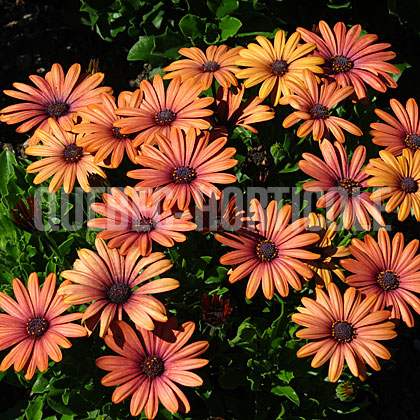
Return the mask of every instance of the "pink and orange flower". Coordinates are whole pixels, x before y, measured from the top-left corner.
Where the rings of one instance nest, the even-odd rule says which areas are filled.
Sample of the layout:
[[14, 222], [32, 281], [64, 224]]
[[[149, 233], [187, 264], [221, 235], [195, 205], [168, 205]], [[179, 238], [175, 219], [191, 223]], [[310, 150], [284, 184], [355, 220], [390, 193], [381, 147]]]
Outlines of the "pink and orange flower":
[[[0, 121], [10, 124], [23, 123], [15, 130], [21, 134], [35, 128], [39, 128], [45, 131], [49, 130], [48, 118], [54, 118], [64, 130], [71, 131], [73, 114], [82, 109], [86, 109], [89, 104], [101, 102], [100, 93], [112, 93], [112, 89], [108, 87], [98, 87], [104, 79], [104, 73], [97, 73], [81, 77], [81, 64], [73, 64], [65, 75], [61, 65], [56, 62], [45, 76], [45, 79], [37, 75], [30, 75], [30, 79], [37, 87], [33, 87], [22, 83], [14, 83], [13, 86], [18, 90], [5, 90], [4, 94], [25, 102], [8, 106], [0, 111]], [[37, 143], [36, 137], [31, 140], [32, 145]]]
[[413, 240], [404, 247], [404, 236], [401, 232], [397, 232], [392, 239], [392, 243], [386, 230], [382, 227], [378, 233], [378, 239], [377, 243], [370, 234], [365, 236], [363, 241], [353, 237], [349, 250], [354, 258], [341, 260], [341, 265], [352, 274], [346, 278], [346, 283], [355, 288], [365, 295], [377, 294], [378, 298], [372, 310], [379, 310], [386, 309], [390, 310], [390, 319], [401, 319], [410, 327], [414, 327], [414, 319], [410, 307], [420, 314], [420, 300], [413, 292], [420, 293], [420, 255], [416, 255], [419, 244], [418, 239]]
[[364, 230], [370, 231], [371, 227], [370, 215], [381, 225], [385, 224], [379, 209], [371, 199], [371, 193], [361, 190], [368, 187], [368, 175], [362, 168], [366, 159], [366, 147], [358, 146], [354, 152], [350, 164], [346, 151], [341, 143], [335, 141], [334, 146], [326, 139], [319, 144], [324, 161], [314, 155], [307, 153], [302, 154], [303, 160], [299, 161], [299, 166], [301, 170], [317, 180], [303, 183], [303, 190], [326, 193], [317, 200], [316, 207], [321, 208], [328, 208], [326, 216], [329, 220], [334, 221], [342, 212], [344, 229], [351, 229], [357, 220]]
[[337, 22], [332, 31], [328, 24], [321, 20], [318, 27], [320, 35], [298, 26], [297, 30], [306, 42], [312, 42], [316, 44], [315, 55], [325, 59], [324, 72], [325, 76], [335, 80], [341, 87], [353, 86], [358, 100], [367, 99], [367, 85], [380, 92], [384, 92], [389, 88], [396, 88], [397, 84], [390, 74], [399, 74], [401, 70], [387, 62], [397, 56], [393, 51], [384, 51], [391, 46], [387, 43], [375, 43], [379, 36], [372, 34], [367, 34], [360, 37], [362, 29], [360, 25], [355, 25], [348, 30], [343, 22]]
[[131, 396], [130, 409], [131, 416], [138, 416], [143, 410], [148, 419], [155, 419], [159, 408], [159, 400], [171, 413], [182, 412], [187, 414], [190, 410], [190, 405], [185, 395], [175, 383], [191, 387], [201, 386], [203, 382], [201, 378], [190, 370], [200, 368], [208, 364], [208, 359], [197, 358], [208, 349], [209, 345], [207, 341], [199, 341], [185, 345], [194, 332], [195, 326], [194, 322], [187, 322], [178, 327], [176, 319], [172, 317], [165, 323], [157, 323], [156, 330], [152, 332], [140, 327], [135, 332], [126, 322], [118, 321], [110, 334], [105, 337], [105, 344], [119, 355], [100, 356], [96, 361], [96, 365], [102, 369], [110, 372], [102, 378], [101, 383], [106, 386], [118, 386], [112, 394], [112, 401], [117, 404]]
[[159, 202], [155, 202], [150, 206], [146, 205], [152, 193], [152, 189], [146, 188], [136, 193], [133, 187], [126, 186], [123, 192], [116, 188], [111, 188], [111, 194], [106, 193], [102, 194], [103, 203], [95, 203], [91, 204], [92, 209], [104, 217], [88, 220], [88, 227], [103, 229], [97, 236], [106, 240], [110, 239], [107, 245], [111, 248], [119, 248], [120, 254], [125, 255], [132, 249], [139, 248], [141, 256], [148, 256], [152, 251], [152, 243], [156, 242], [165, 247], [172, 247], [177, 242], [185, 242], [186, 236], [180, 232], [191, 231], [196, 228], [196, 224], [189, 221], [193, 216], [188, 212], [183, 212], [180, 217], [175, 217], [171, 210], [164, 211], [160, 210]]
[[208, 129], [211, 125], [207, 118], [214, 112], [206, 107], [213, 103], [214, 99], [209, 97], [198, 98], [203, 89], [200, 83], [191, 78], [182, 83], [180, 78], [173, 79], [165, 90], [161, 75], [157, 74], [153, 79], [152, 84], [144, 79], [141, 83], [140, 90], [144, 93], [144, 98], [140, 105], [118, 108], [115, 114], [124, 117], [114, 123], [114, 127], [119, 128], [122, 135], [137, 133], [132, 144], [138, 146], [143, 143], [150, 144], [155, 143], [155, 134], [160, 134], [168, 137], [172, 127], [177, 127], [185, 131], [193, 127], [196, 131]]
[[283, 297], [289, 295], [289, 283], [295, 290], [301, 290], [302, 286], [299, 275], [309, 278], [313, 277], [313, 272], [301, 259], [316, 260], [321, 256], [303, 248], [307, 246], [313, 244], [319, 240], [319, 235], [315, 233], [304, 232], [310, 222], [306, 217], [295, 221], [289, 225], [292, 210], [290, 205], [285, 205], [278, 211], [277, 201], [271, 201], [265, 212], [258, 200], [252, 199], [250, 207], [251, 220], [255, 225], [254, 229], [241, 229], [235, 233], [226, 232], [214, 235], [218, 241], [235, 249], [220, 258], [220, 263], [224, 265], [235, 265], [234, 269], [230, 272], [229, 281], [233, 283], [249, 275], [246, 291], [246, 299], [252, 299], [261, 284], [264, 295], [268, 300], [273, 298], [275, 288]]
[[127, 172], [128, 177], [141, 180], [135, 188], [151, 187], [156, 189], [148, 200], [148, 206], [163, 199], [163, 211], [171, 209], [176, 203], [180, 210], [188, 210], [192, 198], [199, 209], [203, 209], [204, 195], [209, 197], [213, 195], [219, 200], [221, 192], [214, 184], [230, 184], [237, 180], [235, 175], [220, 172], [231, 168], [236, 165], [238, 161], [230, 158], [236, 153], [236, 149], [231, 147], [223, 148], [227, 142], [227, 137], [220, 137], [209, 143], [209, 132], [204, 132], [197, 137], [195, 130], [190, 128], [186, 134], [177, 127], [173, 127], [168, 138], [159, 134], [155, 135], [159, 148], [146, 144], [141, 147], [141, 156], [137, 157], [137, 162], [147, 169], [138, 169]]
[[223, 87], [228, 88], [232, 85], [237, 86], [238, 82], [234, 74], [240, 70], [235, 65], [235, 61], [239, 58], [238, 53], [243, 47], [237, 47], [229, 49], [226, 45], [220, 45], [218, 46], [212, 45], [207, 48], [205, 53], [200, 49], [196, 47], [182, 48], [178, 51], [181, 55], [188, 58], [175, 61], [163, 69], [168, 73], [164, 75], [163, 79], [172, 79], [179, 76], [184, 83], [190, 77], [202, 84], [203, 90], [207, 90], [211, 85], [214, 79]]
[[[14, 364], [15, 371], [25, 370], [25, 377], [28, 381], [33, 377], [37, 368], [42, 372], [47, 370], [49, 357], [56, 362], [60, 362], [62, 358], [61, 348], [71, 348], [71, 343], [66, 337], [82, 337], [86, 335], [85, 327], [70, 322], [81, 319], [82, 313], [74, 313], [62, 315], [71, 305], [65, 303], [56, 290], [56, 275], [52, 273], [48, 275], [41, 289], [36, 272], [29, 274], [27, 290], [19, 279], [15, 278], [12, 283], [16, 301], [4, 293], [0, 293], [0, 306], [7, 314], [0, 314], [0, 351], [14, 346], [12, 350], [7, 354], [1, 363], [0, 370], [4, 371]], [[61, 287], [64, 287], [71, 282], [64, 282]]]
[[133, 322], [149, 330], [154, 330], [154, 321], [167, 321], [165, 306], [150, 294], [160, 293], [175, 289], [179, 286], [179, 282], [172, 278], [153, 279], [171, 268], [172, 264], [163, 253], [152, 253], [148, 257], [140, 258], [140, 249], [133, 249], [125, 256], [121, 256], [116, 249], [110, 249], [100, 237], [95, 239], [96, 253], [88, 249], [82, 249], [78, 251], [79, 258], [75, 261], [73, 270], [66, 270], [61, 273], [62, 277], [76, 283], [66, 285], [61, 287], [59, 293], [64, 296], [64, 302], [73, 305], [78, 305], [93, 302], [86, 310], [83, 315], [82, 322], [86, 321], [86, 327], [90, 334], [100, 322], [99, 337], [104, 337], [113, 321], [121, 320], [125, 311]]

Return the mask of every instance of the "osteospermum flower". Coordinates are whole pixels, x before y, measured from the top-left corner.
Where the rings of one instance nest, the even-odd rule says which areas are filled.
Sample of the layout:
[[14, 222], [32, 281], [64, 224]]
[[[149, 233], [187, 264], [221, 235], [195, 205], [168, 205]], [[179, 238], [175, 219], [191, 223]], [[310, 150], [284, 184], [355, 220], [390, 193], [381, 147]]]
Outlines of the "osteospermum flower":
[[165, 323], [158, 323], [154, 332], [139, 328], [135, 331], [123, 321], [118, 321], [111, 335], [105, 336], [105, 344], [120, 355], [103, 356], [96, 360], [96, 365], [100, 368], [110, 372], [102, 378], [101, 383], [106, 386], [118, 386], [112, 394], [112, 401], [116, 404], [131, 396], [130, 409], [131, 416], [138, 416], [143, 410], [148, 419], [154, 419], [157, 414], [159, 406], [159, 401], [172, 413], [180, 411], [186, 413], [190, 411], [190, 405], [186, 397], [176, 384], [192, 387], [200, 386], [203, 382], [201, 378], [190, 370], [200, 368], [207, 364], [208, 360], [197, 357], [206, 351], [209, 345], [207, 341], [198, 341], [185, 346], [195, 330], [194, 322], [187, 322], [177, 328], [177, 320], [172, 317]]
[[150, 330], [154, 329], [154, 321], [167, 321], [166, 310], [163, 304], [149, 294], [160, 293], [175, 289], [179, 286], [179, 282], [171, 278], [164, 278], [148, 281], [170, 269], [172, 264], [163, 253], [153, 253], [146, 257], [139, 259], [140, 253], [139, 249], [132, 249], [126, 257], [120, 255], [116, 249], [110, 249], [101, 238], [96, 238], [95, 244], [98, 254], [88, 249], [82, 249], [77, 252], [79, 257], [74, 264], [74, 270], [66, 270], [61, 273], [62, 277], [70, 280], [75, 283], [60, 288], [60, 292], [64, 297], [64, 301], [72, 305], [78, 305], [94, 301], [86, 310], [81, 321], [86, 321], [86, 326], [91, 333], [100, 321], [100, 337], [104, 337], [113, 320], [121, 320], [124, 310], [134, 323]]
[[303, 346], [296, 354], [300, 358], [315, 355], [311, 363], [312, 367], [317, 368], [330, 360], [328, 374], [330, 382], [336, 382], [341, 375], [345, 361], [352, 374], [362, 380], [366, 379], [366, 363], [375, 370], [381, 370], [377, 357], [388, 360], [391, 356], [388, 350], [376, 340], [387, 340], [396, 337], [395, 326], [393, 322], [384, 322], [389, 318], [390, 312], [385, 310], [371, 312], [377, 299], [377, 295], [371, 295], [362, 300], [361, 293], [354, 288], [347, 288], [343, 298], [338, 288], [334, 283], [329, 283], [328, 288], [328, 295], [320, 288], [316, 288], [316, 301], [306, 297], [302, 298], [303, 307], [297, 308], [299, 312], [292, 315], [292, 321], [306, 328], [296, 331], [296, 337], [304, 339], [315, 340]]
[[384, 111], [375, 108], [375, 113], [386, 123], [373, 123], [369, 126], [373, 129], [369, 132], [373, 137], [372, 142], [380, 146], [386, 146], [386, 150], [394, 155], [398, 155], [402, 153], [403, 149], [407, 148], [414, 152], [420, 149], [420, 124], [418, 112], [418, 106], [414, 98], [409, 98], [405, 108], [400, 102], [395, 99], [390, 100], [391, 107], [397, 118]]
[[[9, 106], [0, 110], [1, 115], [0, 121], [10, 124], [14, 124], [25, 121], [15, 130], [20, 133], [26, 132], [33, 128], [39, 128], [45, 131], [49, 131], [48, 118], [54, 118], [64, 130], [70, 130], [72, 125], [72, 115], [92, 103], [100, 103], [100, 93], [113, 93], [110, 87], [98, 87], [104, 78], [104, 73], [97, 73], [80, 78], [81, 64], [73, 64], [65, 76], [61, 64], [55, 63], [49, 72], [45, 75], [45, 79], [37, 75], [29, 76], [30, 80], [35, 84], [37, 88], [21, 83], [12, 84], [17, 90], [5, 90], [4, 94], [26, 102]], [[33, 139], [32, 144], [37, 143]]]
[[[83, 147], [87, 152], [94, 153], [94, 162], [97, 163], [103, 162], [110, 154], [110, 163], [113, 168], [117, 168], [121, 162], [125, 153], [134, 164], [138, 152], [129, 135], [121, 134], [120, 129], [114, 126], [114, 122], [121, 118], [115, 114], [117, 106], [113, 97], [104, 93], [101, 97], [101, 104], [90, 104], [87, 109], [78, 111], [78, 115], [83, 118], [83, 122], [74, 126], [72, 129], [73, 133], [85, 134], [78, 139], [78, 146]], [[129, 106], [134, 107], [139, 106], [142, 100], [142, 92], [138, 89], [134, 93], [128, 92], [121, 92], [118, 98], [118, 107], [122, 107]]]
[[[13, 281], [13, 289], [17, 302], [4, 293], [0, 293], [0, 307], [8, 314], [0, 314], [0, 351], [13, 346], [12, 350], [6, 355], [0, 366], [0, 371], [6, 371], [13, 363], [15, 371], [25, 370], [25, 379], [30, 380], [34, 375], [37, 367], [41, 372], [47, 370], [49, 357], [56, 362], [61, 361], [62, 357], [60, 347], [67, 348], [71, 347], [71, 342], [65, 337], [81, 337], [86, 335], [86, 331], [82, 326], [70, 323], [81, 318], [82, 314], [76, 313], [59, 316], [71, 306], [63, 302], [62, 297], [56, 293], [56, 275], [52, 273], [48, 275], [41, 290], [37, 274], [33, 272], [28, 279], [28, 289], [17, 277]], [[70, 283], [64, 281], [63, 285]]]
[[220, 172], [231, 168], [237, 164], [237, 160], [230, 158], [236, 153], [236, 149], [231, 147], [223, 149], [227, 141], [226, 137], [217, 138], [209, 144], [209, 133], [205, 132], [197, 138], [194, 129], [190, 129], [185, 135], [178, 127], [172, 127], [169, 138], [157, 134], [156, 137], [159, 149], [150, 145], [143, 145], [141, 149], [141, 156], [137, 157], [137, 162], [148, 169], [138, 169], [127, 172], [127, 177], [143, 180], [135, 187], [150, 187], [157, 188], [150, 197], [148, 205], [164, 198], [163, 209], [165, 211], [173, 207], [177, 203], [179, 210], [187, 210], [192, 197], [199, 209], [203, 209], [203, 194], [209, 197], [213, 194], [216, 198], [220, 198], [220, 190], [213, 184], [228, 184], [236, 181], [236, 176]]
[[417, 221], [420, 221], [420, 149], [413, 154], [410, 149], [404, 149], [401, 155], [397, 157], [393, 156], [390, 152], [383, 150], [379, 152], [380, 158], [371, 159], [370, 162], [373, 167], [366, 168], [365, 172], [372, 176], [367, 182], [369, 186], [376, 187], [383, 187], [376, 190], [371, 195], [371, 200], [385, 200], [389, 198], [384, 210], [388, 213], [394, 211], [399, 205], [398, 216], [398, 220], [402, 221], [406, 219], [412, 210]]
[[215, 100], [209, 97], [198, 98], [203, 89], [200, 83], [191, 78], [182, 83], [180, 78], [176, 78], [170, 82], [166, 90], [161, 77], [158, 73], [153, 79], [153, 84], [145, 80], [141, 81], [140, 88], [144, 94], [144, 99], [139, 107], [125, 107], [117, 109], [116, 114], [125, 117], [113, 123], [115, 127], [120, 128], [120, 133], [125, 135], [138, 132], [132, 144], [137, 146], [143, 143], [155, 143], [154, 134], [159, 133], [168, 137], [171, 127], [177, 127], [185, 131], [192, 127], [199, 130], [209, 129], [210, 123], [205, 118], [213, 114], [212, 110], [206, 108]]
[[333, 258], [339, 258], [349, 255], [348, 247], [342, 246], [334, 247], [333, 241], [337, 233], [337, 225], [334, 221], [328, 225], [325, 218], [322, 214], [310, 213], [309, 216], [310, 223], [307, 229], [310, 232], [316, 232], [319, 236], [319, 240], [308, 247], [308, 250], [321, 255], [318, 260], [311, 260], [306, 263], [314, 273], [313, 279], [318, 287], [322, 287], [329, 284], [332, 280], [332, 276], [333, 272], [341, 281], [345, 281], [345, 276], [342, 270], [338, 264], [334, 262]]
[[41, 213], [41, 209], [37, 200], [32, 195], [26, 197], [24, 202], [21, 198], [15, 205], [16, 209], [17, 210], [11, 209], [9, 211], [12, 217], [12, 222], [21, 229], [33, 234], [36, 230], [36, 220], [40, 219]]
[[52, 176], [49, 186], [49, 192], [54, 193], [63, 185], [65, 193], [70, 193], [73, 189], [76, 179], [84, 191], [89, 192], [90, 188], [88, 177], [89, 174], [97, 174], [106, 179], [106, 174], [99, 166], [95, 164], [93, 156], [77, 144], [78, 135], [62, 129], [54, 119], [49, 118], [50, 132], [48, 132], [38, 129], [37, 135], [42, 144], [30, 146], [25, 149], [25, 153], [29, 155], [43, 157], [43, 158], [27, 166], [27, 173], [39, 173], [34, 179], [34, 184], [40, 184]]
[[179, 76], [184, 81], [191, 77], [201, 83], [204, 90], [208, 89], [215, 78], [221, 86], [228, 88], [232, 85], [237, 86], [238, 82], [234, 74], [240, 70], [234, 65], [238, 57], [238, 53], [243, 47], [238, 47], [229, 49], [226, 45], [217, 46], [213, 45], [207, 48], [205, 53], [197, 47], [182, 48], [178, 51], [182, 56], [189, 57], [186, 59], [181, 59], [174, 62], [164, 68], [164, 72], [171, 72], [164, 75], [163, 79], [172, 79]]
[[243, 97], [245, 90], [244, 84], [240, 84], [240, 86], [232, 91], [231, 89], [220, 87], [217, 92], [216, 100], [218, 123], [218, 125], [224, 126], [228, 131], [232, 131], [237, 126], [241, 126], [249, 130], [254, 133], [259, 133], [251, 124], [259, 122], [267, 121], [274, 118], [274, 111], [268, 105], [261, 105], [262, 99], [258, 97], [250, 97], [246, 102], [242, 102]]
[[343, 229], [351, 229], [357, 220], [366, 231], [371, 229], [370, 215], [381, 225], [385, 224], [380, 212], [371, 199], [371, 194], [360, 190], [368, 186], [367, 180], [368, 176], [362, 168], [366, 158], [366, 148], [362, 146], [356, 147], [350, 165], [346, 151], [341, 143], [335, 142], [333, 146], [327, 139], [319, 144], [324, 161], [314, 155], [307, 153], [302, 154], [303, 160], [299, 161], [299, 166], [301, 170], [317, 180], [303, 183], [303, 190], [326, 193], [317, 200], [316, 207], [321, 208], [328, 208], [326, 215], [329, 220], [334, 221], [343, 210]]
[[224, 300], [218, 297], [217, 293], [215, 292], [210, 299], [209, 295], [206, 293], [204, 293], [202, 306], [201, 307], [202, 316], [202, 320], [213, 327], [218, 327], [224, 323], [233, 310], [229, 305], [230, 303], [230, 299], [226, 299]]
[[390, 318], [401, 319], [410, 327], [414, 327], [414, 319], [409, 307], [411, 306], [416, 312], [420, 314], [420, 299], [411, 292], [420, 292], [420, 255], [416, 255], [419, 243], [417, 239], [412, 241], [404, 248], [404, 235], [400, 232], [395, 233], [392, 244], [386, 229], [381, 228], [378, 233], [378, 243], [369, 235], [365, 235], [364, 242], [353, 237], [349, 250], [354, 258], [341, 260], [342, 266], [353, 274], [346, 278], [346, 283], [368, 296], [372, 294], [379, 296], [372, 310], [390, 309]]
[[198, 231], [204, 234], [207, 234], [211, 232], [222, 232], [232, 230], [237, 230], [244, 226], [245, 223], [249, 223], [244, 218], [245, 211], [239, 208], [236, 202], [236, 194], [229, 199], [228, 201], [224, 194], [224, 191], [221, 191], [220, 199], [216, 200], [215, 196], [210, 197], [208, 204], [207, 209], [202, 211], [193, 206], [190, 207], [190, 210], [198, 227]]
[[378, 39], [377, 35], [367, 34], [359, 38], [362, 29], [360, 25], [355, 25], [348, 30], [343, 22], [336, 23], [333, 32], [326, 22], [321, 20], [319, 26], [320, 36], [301, 27], [296, 28], [306, 42], [312, 42], [316, 44], [315, 55], [325, 59], [324, 72], [327, 77], [334, 79], [341, 86], [354, 86], [356, 96], [359, 100], [367, 97], [367, 91], [366, 84], [378, 91], [385, 92], [388, 87], [394, 88], [398, 85], [388, 73], [395, 74], [401, 73], [398, 68], [387, 62], [395, 57], [395, 52], [385, 50], [391, 46], [387, 43], [375, 43]]
[[289, 225], [292, 210], [290, 205], [285, 205], [278, 211], [277, 201], [272, 200], [264, 212], [258, 200], [252, 199], [250, 207], [251, 221], [255, 222], [255, 229], [242, 229], [234, 234], [226, 232], [214, 235], [218, 241], [235, 249], [220, 258], [220, 263], [224, 265], [236, 265], [229, 277], [229, 281], [233, 283], [249, 275], [246, 293], [248, 299], [253, 297], [261, 283], [264, 296], [268, 299], [272, 299], [275, 287], [282, 297], [289, 294], [289, 283], [295, 290], [301, 290], [302, 286], [298, 274], [311, 279], [313, 273], [301, 259], [313, 260], [321, 256], [302, 248], [320, 240], [318, 234], [304, 232], [309, 223], [308, 218], [302, 218]]
[[111, 239], [108, 243], [109, 248], [119, 248], [121, 255], [126, 255], [130, 249], [139, 248], [141, 256], [147, 256], [151, 253], [153, 240], [165, 247], [171, 247], [177, 242], [183, 242], [187, 238], [181, 231], [191, 231], [196, 228], [196, 224], [189, 221], [193, 216], [188, 212], [184, 212], [178, 219], [170, 210], [161, 212], [159, 208], [159, 203], [153, 203], [149, 208], [146, 204], [151, 195], [151, 190], [146, 188], [137, 193], [132, 187], [126, 186], [123, 192], [116, 188], [111, 188], [111, 194], [103, 193], [102, 198], [105, 203], [95, 203], [91, 204], [92, 209], [104, 217], [88, 221], [88, 227], [105, 229], [97, 235], [105, 240]]
[[292, 94], [285, 82], [288, 81], [298, 81], [302, 80], [302, 71], [306, 68], [315, 73], [322, 73], [322, 68], [318, 66], [323, 64], [324, 60], [320, 57], [308, 56], [317, 46], [313, 43], [307, 43], [299, 46], [300, 36], [298, 32], [293, 33], [286, 42], [286, 38], [285, 31], [280, 30], [275, 33], [274, 46], [265, 36], [257, 36], [256, 39], [259, 44], [251, 43], [246, 48], [239, 51], [241, 58], [236, 61], [236, 65], [248, 67], [241, 70], [235, 75], [239, 78], [247, 79], [244, 83], [246, 88], [254, 86], [262, 82], [259, 92], [259, 97], [265, 99], [271, 92], [271, 100], [275, 107], [279, 102], [280, 96]]
[[354, 124], [341, 118], [331, 115], [331, 109], [338, 103], [353, 93], [354, 89], [350, 86], [341, 88], [335, 83], [330, 83], [325, 80], [322, 84], [318, 84], [314, 75], [311, 71], [305, 69], [303, 72], [303, 84], [292, 81], [286, 82], [286, 86], [296, 94], [286, 96], [280, 99], [280, 104], [284, 105], [288, 104], [297, 110], [285, 118], [283, 122], [283, 127], [288, 128], [300, 121], [304, 120], [297, 132], [297, 137], [304, 137], [312, 131], [314, 140], [319, 141], [325, 138], [329, 138], [330, 131], [338, 141], [342, 143], [346, 140], [342, 129], [349, 132], [354, 135], [359, 136], [363, 134], [361, 130]]

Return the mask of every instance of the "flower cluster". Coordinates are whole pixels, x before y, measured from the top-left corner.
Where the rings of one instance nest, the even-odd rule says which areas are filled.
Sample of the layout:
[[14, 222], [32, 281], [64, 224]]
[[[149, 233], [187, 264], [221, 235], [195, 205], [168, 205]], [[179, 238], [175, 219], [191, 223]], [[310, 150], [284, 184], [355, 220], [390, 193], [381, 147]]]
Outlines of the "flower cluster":
[[[374, 112], [383, 122], [371, 123], [373, 143], [387, 148], [376, 157], [367, 161], [367, 146], [359, 145], [353, 150], [348, 149], [345, 135], [360, 137], [364, 133], [339, 110], [347, 101], [367, 103], [369, 87], [381, 92], [397, 86], [391, 75], [400, 71], [388, 62], [395, 57], [388, 44], [378, 44], [376, 35], [361, 35], [360, 24], [347, 29], [341, 21], [332, 29], [322, 20], [313, 32], [300, 27], [287, 37], [284, 30], [277, 30], [272, 41], [262, 35], [245, 47], [210, 46], [204, 51], [196, 47], [179, 49], [183, 58], [164, 67], [165, 75], [156, 74], [151, 81], [143, 80], [134, 92], [123, 91], [115, 98], [112, 89], [101, 85], [104, 75], [95, 71], [82, 75], [79, 63], [71, 66], [66, 75], [60, 65], [55, 63], [45, 77], [29, 76], [36, 88], [19, 82], [4, 93], [23, 102], [2, 108], [0, 120], [9, 124], [23, 123], [15, 131], [31, 133], [27, 155], [40, 158], [26, 167], [36, 185], [48, 180], [51, 195], [61, 188], [69, 195], [77, 182], [87, 193], [92, 187], [91, 175], [105, 179], [108, 171], [123, 170], [124, 189], [113, 186], [90, 208], [98, 215], [87, 222], [87, 227], [97, 229], [94, 249], [80, 248], [73, 267], [59, 273], [64, 280], [56, 289], [56, 274], [49, 274], [40, 290], [37, 273], [30, 274], [26, 287], [18, 278], [13, 280], [14, 299], [0, 292], [0, 307], [8, 314], [0, 314], [0, 351], [13, 346], [0, 365], [3, 372], [13, 364], [16, 371], [24, 370], [26, 380], [47, 369], [49, 356], [55, 363], [62, 359], [61, 349], [72, 346], [67, 337], [91, 336], [96, 329], [108, 348], [118, 354], [99, 357], [95, 365], [108, 372], [101, 381], [104, 386], [117, 386], [111, 397], [114, 404], [131, 397], [130, 415], [156, 418], [160, 403], [172, 413], [190, 411], [190, 403], [176, 383], [191, 387], [202, 386], [203, 380], [190, 370], [204, 367], [209, 361], [198, 357], [210, 346], [205, 339], [186, 345], [196, 328], [191, 320], [180, 325], [170, 313], [170, 300], [154, 296], [184, 287], [183, 282], [166, 275], [173, 267], [168, 249], [186, 241], [190, 232], [198, 228], [204, 236], [216, 231], [215, 241], [234, 250], [216, 256], [222, 265], [231, 266], [227, 275], [230, 284], [246, 278], [245, 298], [253, 299], [260, 287], [266, 300], [287, 298], [291, 289], [304, 292], [313, 287], [316, 299], [305, 297], [291, 320], [305, 328], [296, 331], [296, 337], [311, 340], [296, 353], [298, 357], [314, 356], [312, 366], [316, 368], [329, 361], [328, 380], [337, 382], [346, 363], [351, 373], [363, 380], [367, 377], [366, 364], [375, 370], [381, 369], [377, 358], [390, 359], [390, 352], [377, 341], [395, 338], [395, 319], [414, 326], [412, 310], [420, 314], [420, 259], [417, 239], [404, 246], [404, 234], [396, 233], [391, 241], [386, 229], [380, 228], [376, 240], [368, 232], [362, 240], [352, 236], [355, 226], [371, 232], [373, 221], [384, 227], [380, 204], [388, 199], [384, 211], [391, 213], [398, 208], [398, 222], [407, 219], [412, 212], [420, 222], [420, 127], [417, 104], [412, 97], [405, 106], [393, 98], [390, 103], [396, 117], [378, 109]], [[315, 202], [320, 214], [293, 208], [288, 201], [250, 199], [247, 208], [240, 208], [236, 195], [230, 197], [219, 188], [243, 180], [234, 168], [242, 157], [231, 137], [234, 131], [247, 131], [252, 140], [258, 132], [253, 124], [275, 119], [277, 109], [290, 106], [295, 110], [281, 122], [286, 130], [300, 123], [295, 136], [314, 140], [314, 153], [305, 152], [295, 168], [313, 179], [302, 182], [303, 191], [322, 193]], [[233, 311], [230, 298], [218, 298], [224, 291], [203, 294], [202, 321], [213, 328], [222, 327]], [[15, 224], [30, 233], [35, 230], [33, 219], [43, 213], [37, 201], [32, 198], [17, 203], [17, 210], [10, 210]], [[262, 145], [248, 145], [249, 149], [259, 153], [265, 166], [270, 166]], [[74, 305], [84, 305], [84, 313], [62, 314]], [[338, 244], [339, 223], [349, 234]], [[258, 96], [249, 95], [249, 88], [259, 85]], [[259, 173], [259, 183], [267, 181], [268, 173]]]

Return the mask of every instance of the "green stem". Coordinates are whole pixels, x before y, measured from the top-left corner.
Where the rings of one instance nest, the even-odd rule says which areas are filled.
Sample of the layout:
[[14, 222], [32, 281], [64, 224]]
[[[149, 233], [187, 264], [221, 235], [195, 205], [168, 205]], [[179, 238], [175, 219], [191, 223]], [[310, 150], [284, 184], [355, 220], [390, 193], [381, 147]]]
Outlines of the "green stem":
[[53, 253], [57, 258], [59, 260], [60, 266], [61, 271], [65, 269], [70, 269], [72, 268], [70, 264], [64, 257], [60, 251], [58, 246], [54, 239], [52, 238], [46, 233], [45, 235], [40, 238], [46, 238], [46, 242], [49, 247]]

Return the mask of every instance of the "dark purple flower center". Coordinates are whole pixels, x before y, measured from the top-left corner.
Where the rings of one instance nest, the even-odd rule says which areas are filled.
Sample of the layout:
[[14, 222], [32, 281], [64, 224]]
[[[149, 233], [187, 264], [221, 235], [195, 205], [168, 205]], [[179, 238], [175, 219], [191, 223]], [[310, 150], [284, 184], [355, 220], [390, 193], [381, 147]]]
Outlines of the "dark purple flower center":
[[112, 303], [121, 304], [121, 305], [127, 302], [130, 296], [132, 291], [128, 284], [124, 283], [116, 283], [112, 285], [111, 285], [107, 291], [107, 296]]
[[270, 262], [275, 259], [278, 255], [278, 249], [274, 242], [270, 240], [261, 240], [257, 245], [255, 249], [256, 255], [258, 259], [262, 262]]
[[67, 103], [63, 102], [56, 102], [58, 103], [49, 104], [45, 109], [46, 114], [50, 117], [58, 118], [67, 115], [70, 108], [70, 107]]
[[152, 218], [141, 217], [140, 219], [137, 218], [133, 224], [133, 230], [134, 230], [138, 233], [148, 233], [154, 229], [154, 226]]
[[385, 291], [388, 291], [397, 289], [399, 285], [399, 277], [394, 271], [390, 270], [385, 270], [377, 274], [376, 279], [377, 284]]
[[79, 147], [75, 144], [69, 144], [71, 145], [65, 147], [63, 154], [64, 158], [67, 162], [76, 162], [80, 160], [83, 155], [83, 148]]
[[164, 362], [160, 357], [153, 355], [149, 355], [142, 361], [141, 366], [143, 370], [143, 372], [148, 378], [153, 379], [157, 377], [157, 376], [161, 376], [164, 372]]
[[310, 112], [312, 119], [324, 119], [328, 118], [328, 113], [329, 115], [328, 109], [327, 107], [321, 104], [316, 104], [311, 107]]
[[404, 140], [405, 143], [407, 147], [413, 150], [419, 150], [420, 148], [420, 137], [418, 133], [409, 133]]
[[113, 137], [117, 138], [119, 140], [124, 140], [130, 136], [123, 134], [122, 135], [120, 131], [121, 131], [120, 127], [113, 127], [112, 132]]
[[157, 113], [155, 113], [155, 120], [158, 125], [163, 126], [167, 126], [171, 124], [176, 118], [176, 113], [175, 113], [170, 110], [166, 109]]
[[271, 71], [276, 75], [278, 76], [282, 76], [286, 73], [288, 72], [288, 65], [286, 61], [282, 60], [276, 60], [276, 61], [270, 64]]
[[332, 337], [340, 343], [349, 342], [356, 338], [356, 330], [350, 322], [346, 321], [340, 320], [336, 321], [332, 324], [331, 333]]
[[43, 317], [39, 316], [33, 318], [29, 318], [27, 323], [26, 324], [26, 328], [27, 332], [30, 337], [38, 338], [40, 337], [45, 333], [49, 326], [49, 322]]
[[219, 70], [220, 67], [219, 64], [213, 61], [209, 61], [202, 65], [203, 71], [208, 72], [214, 72], [218, 70]]
[[188, 166], [175, 167], [172, 173], [172, 178], [175, 183], [180, 184], [184, 184], [191, 183], [196, 177], [196, 171], [188, 165]]
[[360, 194], [360, 192], [361, 184], [357, 181], [352, 178], [346, 178], [339, 180], [338, 187], [340, 194], [345, 195], [348, 197], [352, 197]]
[[333, 72], [338, 73], [343, 73], [347, 72], [354, 67], [354, 63], [348, 58], [342, 55], [335, 55], [333, 56], [332, 56], [330, 61]]
[[418, 190], [418, 183], [414, 178], [409, 176], [410, 177], [405, 177], [401, 179], [401, 184], [400, 182], [401, 188], [402, 190], [407, 193], [416, 193]]

